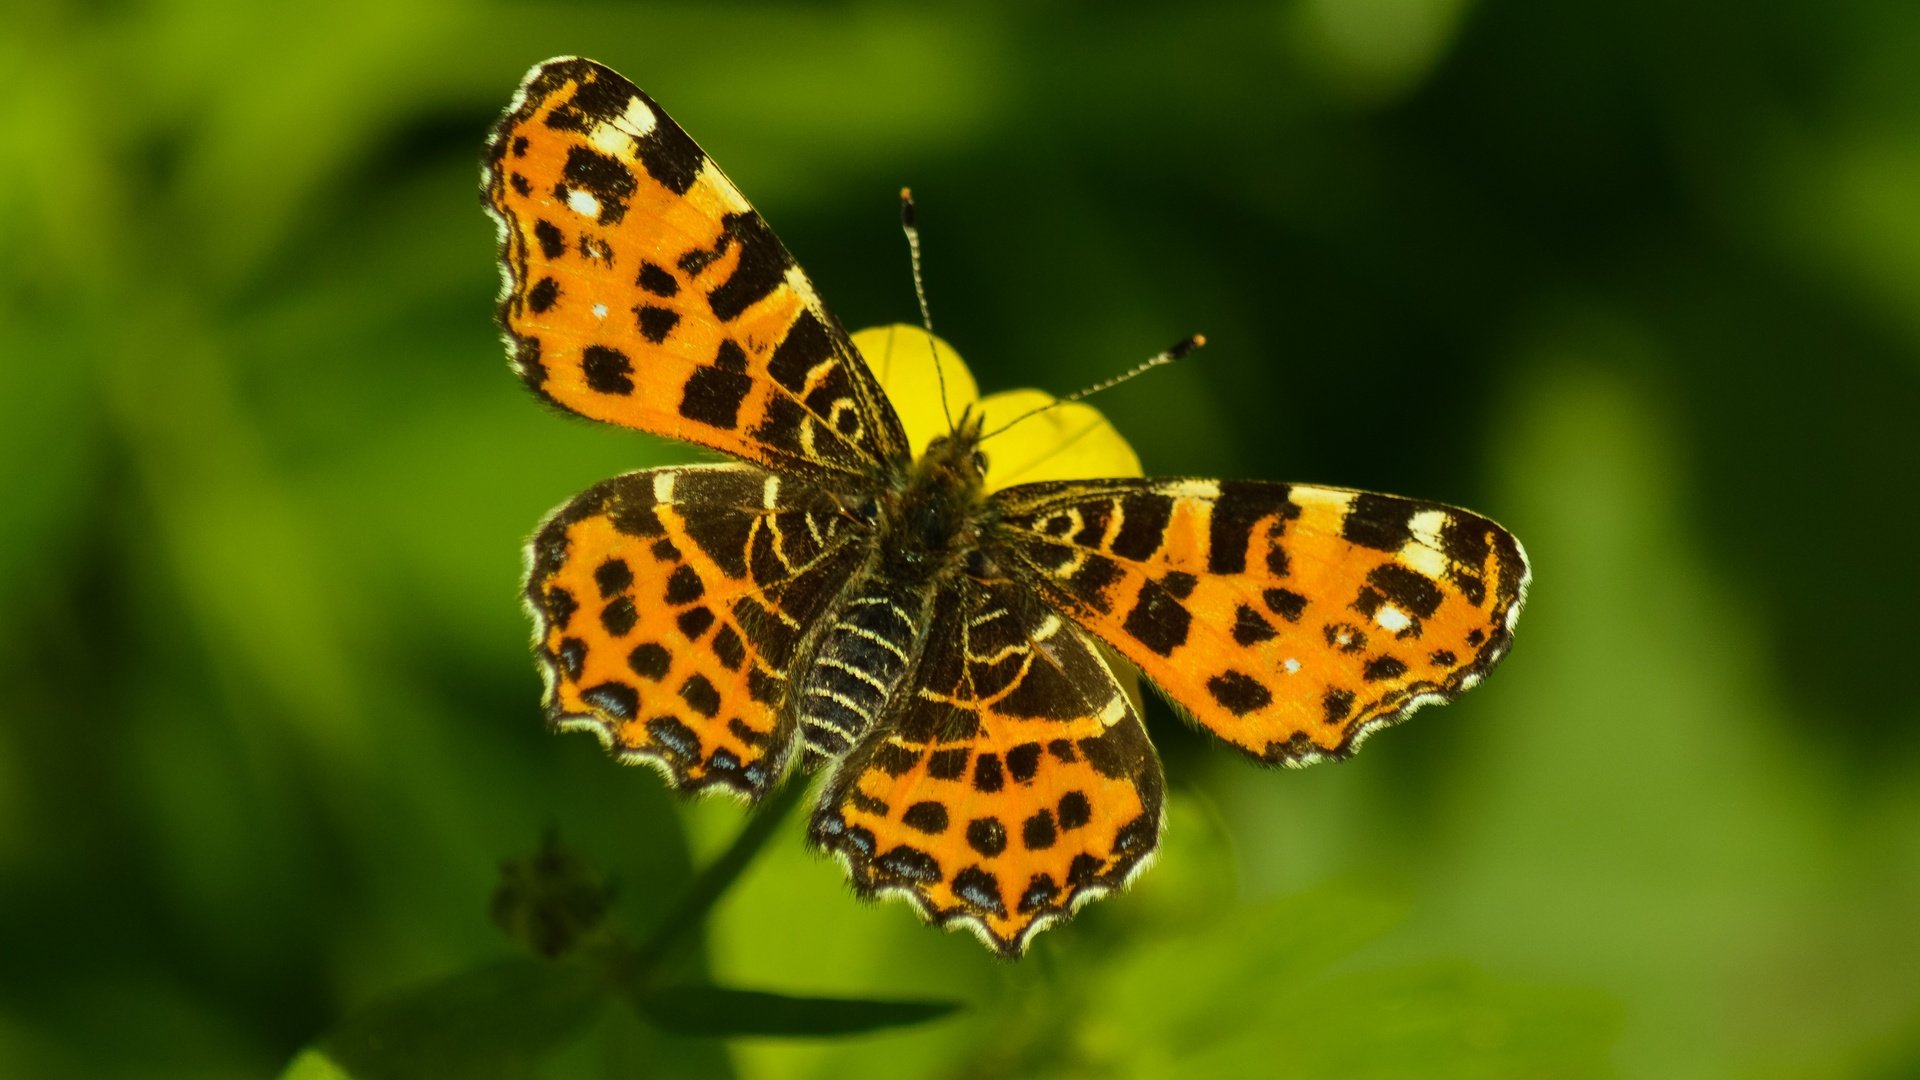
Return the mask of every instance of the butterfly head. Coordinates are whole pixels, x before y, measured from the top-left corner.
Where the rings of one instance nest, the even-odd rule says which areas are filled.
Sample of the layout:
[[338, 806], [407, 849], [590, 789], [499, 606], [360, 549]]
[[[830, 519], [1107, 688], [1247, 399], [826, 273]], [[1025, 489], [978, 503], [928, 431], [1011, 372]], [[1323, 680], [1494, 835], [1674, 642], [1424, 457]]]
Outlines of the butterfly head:
[[955, 489], [977, 489], [983, 486], [988, 462], [982, 448], [984, 415], [968, 404], [956, 419], [950, 433], [933, 439], [914, 467], [914, 474]]
[[978, 548], [983, 515], [987, 459], [981, 449], [981, 415], [970, 410], [958, 416], [952, 433], [935, 438], [926, 450], [884, 494], [874, 508], [874, 524], [890, 538], [880, 546], [901, 573], [916, 576], [938, 573], [941, 567], [959, 564], [969, 552]]

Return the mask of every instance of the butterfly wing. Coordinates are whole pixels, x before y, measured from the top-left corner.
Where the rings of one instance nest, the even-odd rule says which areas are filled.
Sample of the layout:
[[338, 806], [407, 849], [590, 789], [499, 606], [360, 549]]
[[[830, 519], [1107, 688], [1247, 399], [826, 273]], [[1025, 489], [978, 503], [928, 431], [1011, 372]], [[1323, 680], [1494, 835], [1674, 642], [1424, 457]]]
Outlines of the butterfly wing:
[[907, 443], [899, 421], [838, 322], [828, 313], [787, 250], [726, 177], [653, 101], [616, 72], [589, 60], [561, 57], [532, 69], [488, 146], [483, 195], [501, 230], [505, 283], [499, 312], [517, 372], [537, 394], [574, 413], [706, 446], [780, 471], [831, 483], [875, 475], [877, 466], [907, 460]]
[[1157, 846], [1162, 817], [1163, 773], [1136, 711], [1092, 640], [1026, 590], [1010, 582], [985, 584], [964, 577], [937, 598], [927, 652], [888, 715], [835, 769], [810, 824], [812, 842], [842, 858], [859, 893], [907, 895], [938, 924], [962, 923], [1004, 954], [1019, 954], [1036, 931], [1069, 914], [1081, 903], [1125, 883]]
[[1024, 485], [1002, 491], [1001, 542], [1025, 575], [1072, 617], [1135, 663], [1203, 727], [1264, 762], [1295, 764], [1349, 753], [1364, 736], [1426, 703], [1449, 700], [1478, 682], [1506, 652], [1524, 596], [1529, 571], [1518, 541], [1497, 523], [1463, 510], [1411, 499], [1303, 485], [1199, 480], [1117, 480]]
[[794, 745], [793, 723], [784, 707], [788, 672], [805, 626], [818, 618], [860, 561], [862, 538], [824, 491], [741, 464], [641, 470], [600, 483], [553, 513], [529, 544], [526, 598], [536, 622], [536, 649], [547, 678], [546, 713], [556, 726], [591, 730], [624, 758], [656, 764], [681, 791], [719, 786], [758, 799], [784, 772]]

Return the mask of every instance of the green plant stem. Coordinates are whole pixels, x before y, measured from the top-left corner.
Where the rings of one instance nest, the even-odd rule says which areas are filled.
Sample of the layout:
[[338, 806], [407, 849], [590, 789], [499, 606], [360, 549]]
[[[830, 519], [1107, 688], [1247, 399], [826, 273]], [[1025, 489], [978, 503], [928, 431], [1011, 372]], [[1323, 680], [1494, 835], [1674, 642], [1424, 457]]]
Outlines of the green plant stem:
[[806, 792], [806, 784], [790, 782], [769, 797], [745, 824], [726, 850], [698, 873], [675, 906], [660, 921], [649, 936], [634, 949], [628, 959], [630, 985], [641, 985], [676, 948], [687, 944], [716, 903], [737, 880]]

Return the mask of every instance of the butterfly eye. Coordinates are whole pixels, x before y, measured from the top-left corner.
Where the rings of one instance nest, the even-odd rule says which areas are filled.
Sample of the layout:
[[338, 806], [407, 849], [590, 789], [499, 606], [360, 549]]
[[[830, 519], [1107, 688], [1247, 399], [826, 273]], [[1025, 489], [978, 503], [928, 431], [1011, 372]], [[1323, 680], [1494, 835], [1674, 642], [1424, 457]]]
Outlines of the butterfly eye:
[[979, 579], [988, 579], [998, 576], [998, 568], [992, 559], [982, 550], [976, 548], [969, 553], [967, 558], [966, 571], [970, 576]]
[[849, 513], [864, 524], [873, 525], [878, 521], [880, 514], [879, 501], [873, 498], [867, 498], [851, 505], [848, 509]]
[[974, 450], [972, 457], [972, 461], [973, 465], [979, 474], [984, 475], [988, 470], [988, 459], [984, 451], [978, 450]]

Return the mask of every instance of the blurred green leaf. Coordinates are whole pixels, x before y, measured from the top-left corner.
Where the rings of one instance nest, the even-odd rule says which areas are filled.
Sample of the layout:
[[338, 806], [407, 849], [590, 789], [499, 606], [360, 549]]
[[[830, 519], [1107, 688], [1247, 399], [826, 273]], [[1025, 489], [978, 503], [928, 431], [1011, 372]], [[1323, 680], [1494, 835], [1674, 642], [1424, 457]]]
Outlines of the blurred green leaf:
[[413, 1080], [420, 1077], [456, 1076], [471, 1080], [511, 1080], [528, 1075], [535, 1062], [584, 1028], [611, 997], [605, 974], [588, 965], [513, 959], [460, 975], [369, 1008], [344, 1023], [295, 1060], [282, 1080], [313, 1080], [340, 1075], [359, 1080]]
[[1608, 1055], [1621, 1027], [1621, 1009], [1605, 995], [1577, 989], [1523, 985], [1500, 980], [1462, 962], [1438, 962], [1330, 977], [1236, 1014], [1233, 1029], [1192, 1048], [1169, 1076], [1256, 1075], [1284, 1060], [1286, 1076], [1310, 1080], [1387, 1080], [1404, 1077], [1443, 1080], [1506, 1077], [1602, 1077], [1614, 1074]]
[[769, 992], [741, 990], [708, 985], [684, 985], [657, 989], [634, 996], [637, 1007], [658, 1026], [675, 1034], [719, 1037], [754, 1036], [824, 1037], [859, 1034], [925, 1023], [953, 1014], [963, 1008], [962, 1003], [933, 1001], [889, 1001], [802, 997]]

